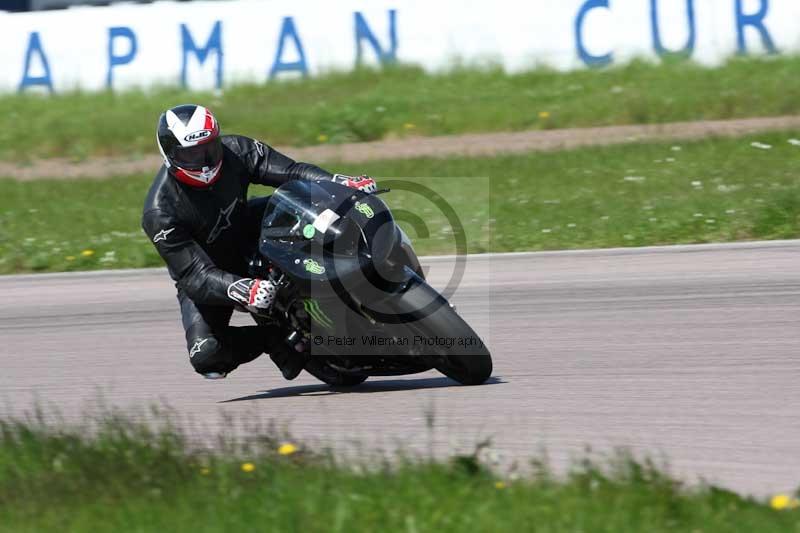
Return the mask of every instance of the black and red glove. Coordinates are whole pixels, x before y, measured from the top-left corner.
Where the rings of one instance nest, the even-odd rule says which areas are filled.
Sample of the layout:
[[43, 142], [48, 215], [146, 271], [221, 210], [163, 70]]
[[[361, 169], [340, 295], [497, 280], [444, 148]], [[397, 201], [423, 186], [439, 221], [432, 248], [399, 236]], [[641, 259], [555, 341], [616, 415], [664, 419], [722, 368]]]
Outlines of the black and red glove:
[[356, 177], [339, 174], [335, 174], [331, 180], [351, 188], [357, 189], [365, 193], [370, 194], [377, 192], [377, 185], [374, 179], [366, 175], [358, 176]]
[[263, 314], [269, 310], [274, 302], [277, 291], [276, 285], [271, 280], [253, 279], [245, 278], [228, 285], [227, 296], [251, 312]]

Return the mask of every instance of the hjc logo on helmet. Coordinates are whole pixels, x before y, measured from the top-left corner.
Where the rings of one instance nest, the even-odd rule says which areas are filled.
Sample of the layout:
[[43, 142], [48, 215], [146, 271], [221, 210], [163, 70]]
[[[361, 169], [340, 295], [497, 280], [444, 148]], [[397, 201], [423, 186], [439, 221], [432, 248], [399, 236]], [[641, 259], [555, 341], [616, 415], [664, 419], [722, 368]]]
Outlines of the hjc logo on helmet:
[[200, 130], [189, 134], [184, 137], [184, 141], [189, 142], [194, 142], [208, 137], [212, 135], [212, 130], [205, 129], [207, 130]]

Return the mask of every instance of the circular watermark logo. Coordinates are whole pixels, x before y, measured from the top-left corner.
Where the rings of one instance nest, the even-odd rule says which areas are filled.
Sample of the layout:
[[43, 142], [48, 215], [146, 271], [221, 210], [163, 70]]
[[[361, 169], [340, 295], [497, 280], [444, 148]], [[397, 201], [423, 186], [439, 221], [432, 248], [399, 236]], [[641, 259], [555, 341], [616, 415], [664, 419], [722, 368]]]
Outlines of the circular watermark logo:
[[[330, 246], [322, 246], [322, 253], [328, 277], [336, 293], [351, 310], [369, 320], [385, 324], [412, 323], [424, 319], [449, 304], [448, 299], [454, 295], [465, 275], [468, 249], [466, 230], [456, 210], [441, 193], [421, 180], [392, 179], [380, 181], [381, 186], [403, 198], [399, 206], [393, 210], [380, 196], [360, 196], [344, 200], [337, 209], [360, 228], [360, 236], [354, 233], [334, 239]], [[440, 242], [445, 236], [449, 246], [455, 253], [449, 256], [451, 269], [448, 280], [439, 291], [426, 283], [426, 270], [421, 265], [414, 249], [412, 239], [429, 239], [435, 235]], [[353, 269], [353, 257], [359, 260], [358, 270]], [[409, 229], [411, 236], [400, 228], [404, 226]], [[354, 247], [353, 238], [361, 239]]]

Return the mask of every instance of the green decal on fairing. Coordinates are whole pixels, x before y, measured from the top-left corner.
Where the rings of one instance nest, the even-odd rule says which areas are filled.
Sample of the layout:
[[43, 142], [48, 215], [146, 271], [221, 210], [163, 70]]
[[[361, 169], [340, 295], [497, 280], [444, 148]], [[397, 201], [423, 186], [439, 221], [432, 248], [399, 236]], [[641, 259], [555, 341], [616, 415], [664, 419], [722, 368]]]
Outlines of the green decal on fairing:
[[371, 219], [374, 217], [374, 211], [370, 205], [359, 202], [355, 202], [355, 209], [366, 217], [366, 218]]
[[316, 299], [304, 299], [304, 308], [308, 315], [316, 322], [326, 329], [333, 329], [333, 323], [320, 307]]
[[316, 261], [312, 259], [305, 259], [303, 262], [306, 271], [315, 274], [325, 274], [325, 268]]
[[304, 226], [303, 231], [303, 236], [307, 239], [311, 239], [313, 238], [315, 233], [315, 229], [313, 225], [312, 224], [308, 224]]

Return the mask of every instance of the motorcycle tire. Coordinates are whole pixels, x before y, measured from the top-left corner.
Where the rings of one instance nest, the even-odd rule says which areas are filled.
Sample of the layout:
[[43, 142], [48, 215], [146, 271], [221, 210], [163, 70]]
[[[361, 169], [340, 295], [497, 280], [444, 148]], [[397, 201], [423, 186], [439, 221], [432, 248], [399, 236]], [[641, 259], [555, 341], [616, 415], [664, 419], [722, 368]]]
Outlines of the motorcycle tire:
[[368, 377], [364, 375], [350, 374], [343, 373], [330, 366], [323, 360], [312, 356], [306, 364], [305, 369], [307, 372], [319, 380], [333, 387], [354, 387], [364, 382]]
[[[412, 316], [417, 312], [416, 318], [402, 325], [413, 336], [419, 335], [424, 338], [465, 339], [480, 340], [475, 332], [456, 312], [449, 302], [417, 275], [414, 275], [406, 291], [389, 305], [398, 313]], [[487, 381], [491, 376], [493, 368], [491, 355], [481, 340], [480, 344], [466, 343], [462, 346], [457, 343], [450, 347], [438, 345], [425, 347], [425, 355], [436, 369], [448, 377], [464, 385], [478, 385]], [[421, 316], [417, 315], [421, 309], [434, 309]]]

